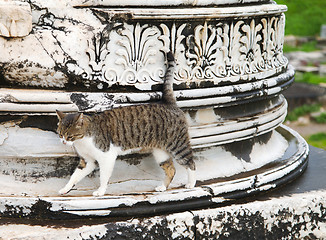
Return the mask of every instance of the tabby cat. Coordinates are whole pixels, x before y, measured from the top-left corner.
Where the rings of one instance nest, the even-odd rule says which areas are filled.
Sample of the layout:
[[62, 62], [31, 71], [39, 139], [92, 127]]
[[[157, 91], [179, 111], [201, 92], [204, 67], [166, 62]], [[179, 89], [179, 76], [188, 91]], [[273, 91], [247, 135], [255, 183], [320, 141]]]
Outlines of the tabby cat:
[[96, 166], [95, 161], [97, 161], [100, 169], [100, 187], [92, 194], [95, 196], [101, 196], [105, 194], [108, 182], [118, 155], [129, 153], [136, 150], [148, 150], [152, 152], [155, 159], [165, 173], [165, 179], [162, 184], [156, 188], [156, 191], [166, 191], [175, 174], [175, 168], [172, 160], [173, 158], [181, 165], [187, 169], [188, 179], [187, 188], [193, 188], [196, 182], [195, 175], [195, 164], [193, 160], [193, 153], [189, 142], [188, 127], [185, 117], [181, 109], [177, 107], [175, 98], [173, 92], [173, 71], [175, 64], [173, 54], [167, 53], [168, 66], [163, 86], [162, 101], [161, 103], [142, 104], [116, 108], [91, 115], [87, 115], [82, 113], [68, 114], [58, 111], [57, 114], [59, 121], [57, 131], [64, 143], [71, 143], [81, 158], [80, 164], [72, 175], [67, 185], [58, 192], [61, 194], [65, 194], [69, 192], [73, 186], [94, 170]]

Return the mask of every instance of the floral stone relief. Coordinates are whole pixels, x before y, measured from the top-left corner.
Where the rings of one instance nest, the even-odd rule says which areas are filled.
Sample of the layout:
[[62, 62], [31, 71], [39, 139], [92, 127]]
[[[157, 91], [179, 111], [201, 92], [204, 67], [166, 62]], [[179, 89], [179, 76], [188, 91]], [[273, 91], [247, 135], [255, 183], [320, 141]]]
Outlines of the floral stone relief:
[[[284, 33], [284, 15], [270, 16], [232, 20], [189, 21], [185, 23], [180, 23], [176, 21], [153, 21], [143, 20], [130, 24], [124, 19], [113, 20], [102, 10], [92, 10], [92, 17], [96, 16], [97, 20], [97, 25], [90, 21], [86, 24], [72, 18], [60, 18], [50, 13], [42, 14], [34, 29], [33, 36], [25, 39], [39, 52], [37, 60], [31, 56], [20, 52], [21, 59], [26, 58], [23, 65], [16, 59], [3, 65], [2, 73], [5, 79], [27, 85], [62, 88], [72, 84], [88, 88], [105, 89], [113, 85], [134, 86], [139, 89], [150, 90], [152, 86], [161, 82], [165, 72], [164, 52], [171, 51], [175, 54], [177, 66], [175, 73], [176, 84], [181, 88], [188, 88], [195, 85], [200, 86], [205, 82], [215, 85], [243, 80], [262, 79], [283, 71], [287, 66], [287, 61], [282, 52]], [[8, 44], [8, 49], [24, 48], [23, 44]], [[7, 61], [0, 59], [0, 64]], [[16, 64], [15, 71], [11, 68]], [[99, 28], [98, 21], [102, 22]], [[16, 70], [19, 64], [21, 69]], [[33, 71], [27, 71], [31, 67]]]

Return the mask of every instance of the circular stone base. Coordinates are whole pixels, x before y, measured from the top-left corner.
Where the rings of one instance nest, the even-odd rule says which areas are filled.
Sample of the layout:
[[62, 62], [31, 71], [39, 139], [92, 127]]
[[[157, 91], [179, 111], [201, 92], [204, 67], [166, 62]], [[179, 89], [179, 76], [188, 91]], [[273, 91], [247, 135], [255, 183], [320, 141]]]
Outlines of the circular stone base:
[[[137, 217], [145, 215], [155, 215], [163, 213], [197, 209], [213, 206], [275, 188], [290, 181], [302, 173], [307, 165], [309, 147], [301, 136], [294, 131], [282, 125], [272, 135], [266, 143], [258, 144], [253, 144], [249, 162], [245, 159], [236, 159], [236, 154], [228, 158], [220, 148], [210, 148], [197, 152], [197, 177], [198, 181], [196, 187], [192, 189], [185, 189], [183, 185], [186, 179], [185, 174], [181, 169], [177, 168], [177, 175], [170, 189], [164, 192], [154, 192], [153, 190], [163, 176], [155, 176], [148, 180], [148, 171], [147, 167], [152, 166], [149, 160], [143, 165], [137, 165], [137, 168], [143, 171], [144, 179], [133, 179], [132, 171], [128, 174], [128, 169], [122, 171], [128, 180], [118, 182], [119, 176], [113, 176], [112, 182], [108, 188], [107, 195], [95, 198], [91, 196], [92, 191], [96, 189], [97, 178], [87, 178], [73, 191], [67, 196], [58, 196], [57, 191], [63, 186], [68, 179], [48, 178], [41, 182], [31, 182], [13, 181], [9, 175], [0, 175], [1, 181], [0, 204], [0, 216], [7, 217], [53, 218], [59, 219], [66, 218], [79, 218], [80, 216]], [[233, 149], [237, 147], [231, 145], [222, 147]], [[124, 162], [120, 161], [117, 168], [123, 167]], [[283, 146], [287, 146], [283, 150], [279, 150]], [[128, 165], [130, 169], [134, 165]]]

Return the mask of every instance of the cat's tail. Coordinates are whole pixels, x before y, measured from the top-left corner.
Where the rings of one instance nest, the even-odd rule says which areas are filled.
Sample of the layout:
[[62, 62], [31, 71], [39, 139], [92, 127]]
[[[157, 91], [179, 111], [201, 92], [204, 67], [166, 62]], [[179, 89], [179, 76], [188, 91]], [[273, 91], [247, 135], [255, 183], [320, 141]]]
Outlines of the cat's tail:
[[167, 62], [168, 64], [166, 73], [164, 79], [162, 95], [162, 100], [165, 104], [176, 105], [176, 99], [174, 95], [173, 88], [174, 75], [173, 75], [175, 67], [175, 60], [173, 55], [172, 52], [168, 52], [166, 56], [167, 56]]

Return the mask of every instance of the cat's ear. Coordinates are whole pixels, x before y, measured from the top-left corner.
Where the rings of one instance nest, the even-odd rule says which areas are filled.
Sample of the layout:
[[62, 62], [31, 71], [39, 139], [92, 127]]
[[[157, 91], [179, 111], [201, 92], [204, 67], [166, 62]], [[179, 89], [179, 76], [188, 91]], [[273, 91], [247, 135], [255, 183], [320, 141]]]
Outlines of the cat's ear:
[[76, 122], [76, 126], [79, 127], [81, 127], [83, 125], [84, 117], [83, 113], [79, 113], [77, 116]]
[[65, 114], [62, 112], [58, 110], [56, 110], [57, 116], [60, 121], [65, 117]]

